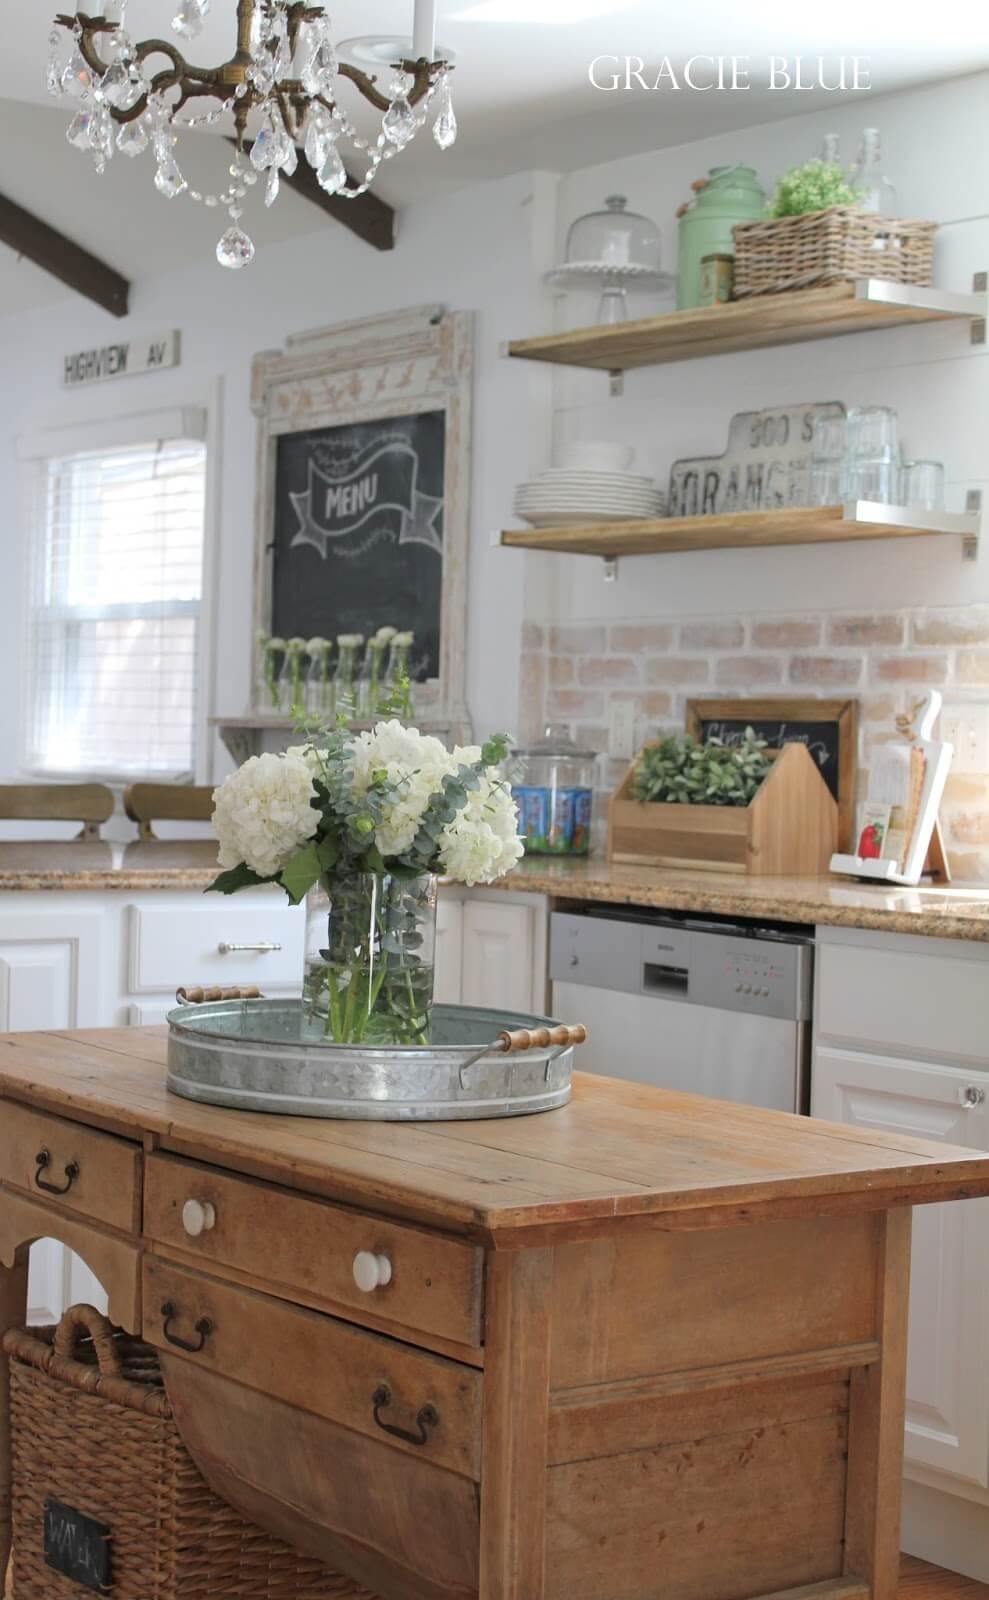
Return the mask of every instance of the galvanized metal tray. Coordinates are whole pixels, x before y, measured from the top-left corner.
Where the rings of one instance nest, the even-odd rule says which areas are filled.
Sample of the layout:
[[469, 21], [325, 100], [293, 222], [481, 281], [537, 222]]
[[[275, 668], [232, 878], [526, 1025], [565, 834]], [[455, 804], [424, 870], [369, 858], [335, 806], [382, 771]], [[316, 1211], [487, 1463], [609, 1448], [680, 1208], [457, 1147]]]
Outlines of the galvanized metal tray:
[[428, 1046], [339, 1045], [324, 1038], [320, 1023], [307, 1018], [301, 999], [235, 999], [179, 1006], [168, 1014], [168, 1088], [188, 1099], [238, 1109], [327, 1118], [410, 1121], [496, 1118], [553, 1110], [570, 1099], [574, 1044], [582, 1041], [585, 1032], [541, 1017], [475, 1007], [434, 1005]]

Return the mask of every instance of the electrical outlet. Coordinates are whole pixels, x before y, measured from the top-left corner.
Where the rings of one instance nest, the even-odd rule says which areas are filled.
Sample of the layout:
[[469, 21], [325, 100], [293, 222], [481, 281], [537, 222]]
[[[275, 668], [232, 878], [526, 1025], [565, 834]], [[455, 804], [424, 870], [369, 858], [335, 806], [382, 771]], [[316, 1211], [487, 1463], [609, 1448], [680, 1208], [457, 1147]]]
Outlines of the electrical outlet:
[[983, 774], [989, 773], [989, 703], [985, 702], [947, 704], [942, 708], [940, 723], [941, 738], [955, 746], [952, 767], [956, 773]]
[[615, 758], [630, 760], [636, 754], [636, 711], [632, 701], [612, 700], [609, 715], [609, 754]]

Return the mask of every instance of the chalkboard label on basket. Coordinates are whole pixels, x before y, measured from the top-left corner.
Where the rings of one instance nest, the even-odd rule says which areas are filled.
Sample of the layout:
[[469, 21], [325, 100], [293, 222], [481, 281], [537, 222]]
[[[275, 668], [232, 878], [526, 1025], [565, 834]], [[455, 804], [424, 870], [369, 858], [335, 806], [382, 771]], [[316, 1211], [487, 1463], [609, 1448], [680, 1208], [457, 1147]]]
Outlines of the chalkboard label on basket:
[[86, 1588], [99, 1593], [109, 1592], [111, 1585], [111, 1529], [52, 1497], [46, 1497], [44, 1504], [44, 1560], [49, 1567]]

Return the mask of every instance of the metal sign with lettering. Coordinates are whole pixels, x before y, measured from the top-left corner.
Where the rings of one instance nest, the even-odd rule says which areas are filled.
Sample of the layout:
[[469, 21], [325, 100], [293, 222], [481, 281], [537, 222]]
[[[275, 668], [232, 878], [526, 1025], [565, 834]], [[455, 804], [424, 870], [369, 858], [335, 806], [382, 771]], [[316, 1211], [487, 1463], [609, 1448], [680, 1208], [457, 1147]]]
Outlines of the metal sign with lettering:
[[63, 359], [63, 386], [73, 388], [117, 378], [177, 367], [180, 357], [180, 333], [176, 330], [150, 335], [136, 335], [97, 347], [71, 352]]
[[736, 414], [731, 421], [726, 449], [723, 455], [679, 460], [671, 467], [668, 514], [674, 518], [772, 509], [807, 502], [804, 476], [811, 457], [814, 425], [818, 417], [845, 417], [845, 407], [840, 401], [779, 407]]

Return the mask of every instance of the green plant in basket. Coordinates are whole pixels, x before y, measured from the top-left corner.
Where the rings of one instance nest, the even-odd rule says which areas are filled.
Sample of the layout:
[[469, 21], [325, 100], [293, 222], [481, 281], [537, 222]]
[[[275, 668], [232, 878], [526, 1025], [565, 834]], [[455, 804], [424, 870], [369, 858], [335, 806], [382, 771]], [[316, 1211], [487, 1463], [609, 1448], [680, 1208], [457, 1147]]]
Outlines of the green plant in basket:
[[690, 735], [672, 736], [645, 748], [638, 758], [631, 785], [631, 797], [642, 802], [696, 805], [747, 806], [770, 771], [771, 762], [765, 753], [766, 741], [757, 737], [752, 728], [748, 726], [740, 742], [728, 746], [714, 736], [701, 744]]
[[791, 168], [779, 177], [773, 194], [767, 204], [767, 215], [774, 219], [820, 211], [839, 206], [854, 206], [860, 203], [863, 193], [849, 183], [840, 163], [816, 159]]

